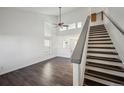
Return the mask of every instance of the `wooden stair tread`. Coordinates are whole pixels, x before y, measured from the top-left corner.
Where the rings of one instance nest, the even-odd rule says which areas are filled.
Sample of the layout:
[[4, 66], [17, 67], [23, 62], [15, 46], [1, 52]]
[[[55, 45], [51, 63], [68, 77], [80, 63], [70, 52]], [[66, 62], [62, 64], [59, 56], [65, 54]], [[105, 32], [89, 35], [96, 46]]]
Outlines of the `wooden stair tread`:
[[90, 30], [89, 34], [90, 33], [94, 33], [101, 32], [107, 32], [106, 28], [105, 30]]
[[88, 48], [92, 48], [99, 49], [115, 49], [115, 47], [96, 47], [98, 46], [94, 47], [89, 46]]
[[94, 34], [89, 34], [89, 36], [99, 36], [108, 35], [108, 33], [98, 33]]
[[90, 62], [87, 61], [86, 65], [96, 67], [107, 69], [116, 71], [123, 72], [124, 72], [124, 69], [120, 67], [116, 66], [111, 66], [113, 65], [109, 66], [111, 65], [102, 64], [102, 65], [98, 63], [94, 63]]
[[94, 59], [87, 59], [87, 62], [97, 63], [102, 65], [103, 64], [109, 65], [112, 66], [110, 65], [115, 66], [122, 67], [123, 69], [124, 65], [121, 64], [123, 63], [115, 62], [107, 61]]
[[119, 53], [115, 52], [110, 51], [112, 52], [108, 51], [110, 52], [102, 51], [89, 51], [88, 49], [87, 53], [93, 53], [104, 54], [108, 54], [115, 55], [119, 55], [117, 54]]
[[100, 68], [101, 67], [88, 66], [87, 64], [86, 69], [89, 70], [96, 71], [102, 73], [113, 75], [115, 76], [124, 78], [124, 73], [122, 72], [117, 71], [108, 69]]
[[87, 56], [87, 59], [93, 59], [102, 60], [115, 62], [121, 62], [121, 60], [116, 58], [103, 57], [91, 56]]
[[90, 70], [86, 70], [85, 74], [86, 73], [90, 74], [88, 75], [93, 75], [99, 78], [105, 79], [116, 83], [124, 85], [124, 78], [122, 77], [115, 76], [108, 74], [95, 71]]
[[103, 79], [97, 77], [92, 75], [88, 75], [86, 74], [85, 78], [89, 79], [93, 81], [95, 81], [99, 83], [108, 85], [115, 86], [120, 86], [120, 84], [113, 82]]
[[90, 80], [85, 78], [84, 83], [85, 85], [92, 86], [107, 86], [104, 84], [102, 84], [95, 81]]
[[111, 41], [111, 39], [95, 39], [93, 40], [87, 40], [90, 41]]
[[110, 42], [108, 43], [87, 43], [90, 45], [96, 44], [94, 45], [99, 44], [108, 44], [106, 45], [111, 44], [112, 45], [114, 43]]
[[90, 37], [92, 36], [88, 37], [91, 39], [92, 38], [110, 38], [110, 36], [102, 36]]

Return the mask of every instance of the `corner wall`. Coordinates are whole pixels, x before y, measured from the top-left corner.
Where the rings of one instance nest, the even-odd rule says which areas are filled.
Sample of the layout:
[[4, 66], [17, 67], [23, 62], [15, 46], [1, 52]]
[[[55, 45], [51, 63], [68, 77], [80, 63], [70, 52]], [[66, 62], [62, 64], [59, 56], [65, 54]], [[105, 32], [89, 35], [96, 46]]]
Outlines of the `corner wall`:
[[[55, 44], [55, 36], [54, 31], [56, 30], [52, 29], [51, 31], [52, 36], [51, 37], [45, 37], [44, 34], [44, 22], [54, 23], [52, 22], [54, 21], [55, 23], [56, 18], [49, 16], [33, 13], [13, 8], [0, 8], [0, 74], [3, 74], [20, 68], [48, 59], [56, 56], [56, 50], [54, 46]], [[50, 43], [50, 48], [44, 46], [44, 40], [46, 39], [48, 38], [51, 40]]]
[[[57, 50], [57, 56], [65, 57], [70, 58], [72, 53], [73, 53], [73, 51], [75, 47], [76, 43], [81, 32], [87, 16], [90, 14], [90, 8], [86, 7], [81, 7], [83, 8], [79, 8], [74, 10], [62, 15], [62, 21], [66, 24], [70, 24], [80, 22], [82, 22], [82, 26], [81, 28], [71, 29], [72, 30], [58, 31], [57, 34], [57, 43], [58, 41]], [[63, 48], [63, 41], [65, 40], [69, 41], [69, 44], [67, 48]]]

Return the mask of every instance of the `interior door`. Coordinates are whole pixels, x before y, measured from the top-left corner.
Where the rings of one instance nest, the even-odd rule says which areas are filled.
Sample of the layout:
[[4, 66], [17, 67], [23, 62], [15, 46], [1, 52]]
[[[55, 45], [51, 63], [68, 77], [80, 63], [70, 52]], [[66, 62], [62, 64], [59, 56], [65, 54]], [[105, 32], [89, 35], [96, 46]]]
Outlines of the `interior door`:
[[91, 14], [91, 22], [96, 22], [96, 13], [92, 13], [94, 14]]

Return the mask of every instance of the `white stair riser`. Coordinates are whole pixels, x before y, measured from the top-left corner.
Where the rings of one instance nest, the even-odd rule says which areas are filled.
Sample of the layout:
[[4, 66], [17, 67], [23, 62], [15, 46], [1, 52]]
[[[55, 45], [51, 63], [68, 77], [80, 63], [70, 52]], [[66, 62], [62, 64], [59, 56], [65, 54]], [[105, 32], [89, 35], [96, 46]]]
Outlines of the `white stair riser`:
[[104, 45], [106, 44], [101, 44], [97, 45], [99, 44], [94, 44], [90, 45], [89, 43], [88, 47], [114, 47], [112, 46], [114, 45], [110, 44], [107, 45], [108, 44]]
[[116, 50], [114, 49], [90, 49], [92, 48], [88, 49], [88, 51], [94, 51], [107, 52], [116, 52]]

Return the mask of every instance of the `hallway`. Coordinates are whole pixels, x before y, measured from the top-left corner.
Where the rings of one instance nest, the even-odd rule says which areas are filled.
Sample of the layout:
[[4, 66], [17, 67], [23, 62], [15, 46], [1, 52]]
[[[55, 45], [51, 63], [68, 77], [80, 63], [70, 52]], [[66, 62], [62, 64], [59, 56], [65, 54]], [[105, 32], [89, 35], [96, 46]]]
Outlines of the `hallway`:
[[71, 86], [72, 84], [72, 64], [71, 64], [69, 59], [65, 58], [57, 57], [52, 59], [51, 59], [47, 61], [42, 62], [26, 67], [9, 73], [4, 75], [0, 76], [0, 85], [9, 86], [39, 86], [37, 85], [42, 86]]

